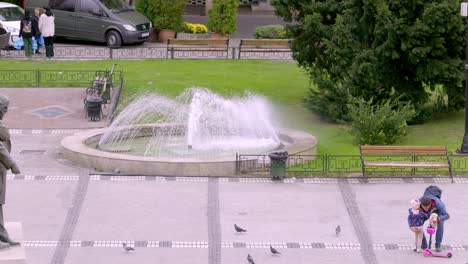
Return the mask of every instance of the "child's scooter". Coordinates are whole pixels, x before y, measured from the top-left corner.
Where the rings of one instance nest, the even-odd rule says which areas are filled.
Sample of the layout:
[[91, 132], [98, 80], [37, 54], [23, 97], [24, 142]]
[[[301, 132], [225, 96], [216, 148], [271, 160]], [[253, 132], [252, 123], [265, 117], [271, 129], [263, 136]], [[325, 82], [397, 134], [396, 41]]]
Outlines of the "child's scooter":
[[452, 257], [452, 253], [450, 252], [437, 252], [431, 249], [432, 235], [435, 234], [436, 229], [432, 226], [428, 226], [426, 230], [429, 235], [429, 241], [428, 248], [427, 248], [423, 251], [423, 255], [426, 257], [432, 256], [437, 257], [451, 258]]

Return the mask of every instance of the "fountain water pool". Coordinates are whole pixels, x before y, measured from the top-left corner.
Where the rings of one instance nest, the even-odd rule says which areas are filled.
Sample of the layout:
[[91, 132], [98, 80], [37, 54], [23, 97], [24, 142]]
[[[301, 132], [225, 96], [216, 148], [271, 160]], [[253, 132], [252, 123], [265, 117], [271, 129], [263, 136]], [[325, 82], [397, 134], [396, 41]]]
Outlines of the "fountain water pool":
[[225, 98], [203, 88], [190, 88], [174, 99], [156, 94], [142, 96], [126, 107], [108, 128], [82, 132], [63, 139], [62, 144], [66, 157], [82, 165], [104, 171], [111, 171], [117, 168], [122, 172], [147, 175], [216, 176], [233, 175], [236, 169], [235, 161], [237, 153], [248, 154], [260, 154], [280, 150], [287, 150], [292, 153], [315, 154], [316, 138], [306, 133], [288, 129], [278, 129], [274, 127], [270, 104], [266, 99], [260, 96], [249, 94], [243, 97]]

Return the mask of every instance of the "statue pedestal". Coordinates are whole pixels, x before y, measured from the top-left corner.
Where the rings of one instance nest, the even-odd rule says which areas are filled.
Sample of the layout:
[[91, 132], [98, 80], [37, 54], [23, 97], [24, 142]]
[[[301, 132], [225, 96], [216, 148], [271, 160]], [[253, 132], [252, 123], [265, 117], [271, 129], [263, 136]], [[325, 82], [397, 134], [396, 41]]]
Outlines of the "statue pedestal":
[[0, 264], [26, 264], [26, 258], [25, 249], [23, 243], [23, 239], [22, 224], [19, 222], [6, 222], [5, 227], [7, 230], [11, 239], [17, 241], [22, 245], [0, 250]]

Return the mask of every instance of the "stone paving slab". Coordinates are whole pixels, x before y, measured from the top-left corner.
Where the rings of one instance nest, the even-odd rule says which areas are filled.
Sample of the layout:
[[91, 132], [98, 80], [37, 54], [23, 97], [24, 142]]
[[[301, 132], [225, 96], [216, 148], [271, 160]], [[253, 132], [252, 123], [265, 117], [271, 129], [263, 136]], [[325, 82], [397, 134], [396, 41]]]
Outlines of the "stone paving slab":
[[33, 248], [27, 247], [26, 250], [27, 264], [49, 264], [55, 249], [55, 248], [52, 247], [48, 248]]
[[[52, 133], [46, 134], [40, 133], [30, 134], [20, 134], [12, 133], [12, 154], [14, 159], [18, 164], [23, 175], [46, 176], [78, 175], [79, 167], [75, 167], [72, 163], [62, 157], [60, 149], [60, 141], [67, 134], [56, 134]], [[36, 130], [40, 132], [44, 130]]]
[[172, 264], [180, 264], [184, 263], [197, 264], [207, 264], [207, 256], [208, 250], [190, 249], [176, 249], [178, 250], [159, 248], [136, 248], [136, 250], [126, 254], [121, 248], [70, 248], [66, 264], [100, 263], [125, 264], [153, 264], [157, 263]]
[[425, 257], [421, 254], [415, 253], [411, 251], [383, 251], [381, 252], [377, 252], [378, 262], [380, 264], [410, 263], [423, 263], [432, 264], [449, 263], [464, 264], [468, 263], [468, 251], [462, 252], [453, 252], [453, 257], [449, 259], [447, 258]]
[[91, 181], [87, 193], [77, 227], [73, 239], [86, 240], [119, 240], [123, 239], [138, 240], [181, 241], [207, 241], [206, 196], [206, 184], [178, 182], [135, 182], [101, 181], [97, 182]]
[[22, 222], [23, 228], [24, 240], [58, 240], [68, 209], [73, 206], [72, 199], [72, 195], [75, 190], [76, 182], [59, 182], [31, 181], [26, 182], [8, 181], [6, 205], [4, 207], [4, 213], [6, 221]]
[[0, 93], [9, 97], [10, 101], [10, 106], [7, 114], [4, 119], [5, 126], [11, 129], [26, 128], [32, 129], [77, 128], [89, 128], [104, 127], [106, 123], [104, 119], [97, 122], [91, 122], [85, 119], [84, 104], [85, 92], [85, 88], [0, 88]]
[[249, 253], [256, 263], [283, 264], [291, 264], [302, 263], [306, 264], [311, 263], [362, 263], [362, 259], [359, 251], [355, 250], [348, 251], [340, 250], [325, 250], [321, 249], [313, 250], [308, 250], [286, 249], [279, 251], [283, 254], [280, 256], [273, 256], [268, 249], [233, 249], [229, 250], [223, 250], [222, 255], [223, 255], [222, 262], [224, 264], [230, 264], [247, 263], [246, 258]]
[[[319, 185], [289, 184], [270, 183], [220, 183], [220, 203], [223, 241], [244, 241], [299, 242], [318, 241], [332, 243], [343, 241], [354, 243], [359, 242], [352, 231], [352, 225], [346, 213], [339, 190], [336, 185]], [[234, 231], [233, 224], [236, 224], [248, 230], [247, 234], [238, 234]], [[335, 235], [335, 227], [340, 224], [344, 231], [340, 238]], [[321, 209], [316, 208], [319, 204]]]

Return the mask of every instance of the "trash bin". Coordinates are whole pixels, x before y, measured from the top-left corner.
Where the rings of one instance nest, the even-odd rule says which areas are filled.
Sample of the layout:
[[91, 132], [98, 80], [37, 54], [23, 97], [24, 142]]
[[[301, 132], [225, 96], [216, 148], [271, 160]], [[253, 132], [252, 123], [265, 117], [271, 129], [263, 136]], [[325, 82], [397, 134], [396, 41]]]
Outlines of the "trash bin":
[[271, 162], [271, 175], [273, 180], [279, 180], [284, 178], [286, 174], [286, 162], [288, 158], [288, 152], [286, 151], [284, 152], [278, 152], [270, 153], [269, 155]]
[[101, 118], [102, 102], [103, 102], [102, 98], [95, 96], [87, 96], [86, 99], [86, 108], [88, 120], [95, 121], [99, 121]]

